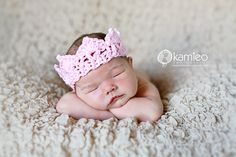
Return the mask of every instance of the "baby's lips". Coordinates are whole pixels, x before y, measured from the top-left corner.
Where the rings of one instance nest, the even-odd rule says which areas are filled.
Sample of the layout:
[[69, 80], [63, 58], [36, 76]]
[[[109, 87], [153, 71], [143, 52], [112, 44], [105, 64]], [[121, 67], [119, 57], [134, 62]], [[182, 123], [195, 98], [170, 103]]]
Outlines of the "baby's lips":
[[115, 96], [110, 99], [108, 106], [109, 106], [115, 101], [113, 100], [117, 100], [123, 96], [124, 95], [117, 95], [119, 96]]

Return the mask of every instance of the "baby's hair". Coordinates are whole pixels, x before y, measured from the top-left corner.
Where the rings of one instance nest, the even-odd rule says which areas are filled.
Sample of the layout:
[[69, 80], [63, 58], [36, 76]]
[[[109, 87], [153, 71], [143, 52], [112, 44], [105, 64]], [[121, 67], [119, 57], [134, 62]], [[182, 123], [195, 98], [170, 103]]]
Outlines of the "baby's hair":
[[66, 55], [75, 55], [77, 50], [78, 50], [79, 47], [82, 43], [83, 38], [87, 36], [87, 37], [92, 38], [103, 39], [104, 41], [106, 34], [98, 32], [99, 33], [84, 34], [74, 41], [73, 43], [68, 50]]

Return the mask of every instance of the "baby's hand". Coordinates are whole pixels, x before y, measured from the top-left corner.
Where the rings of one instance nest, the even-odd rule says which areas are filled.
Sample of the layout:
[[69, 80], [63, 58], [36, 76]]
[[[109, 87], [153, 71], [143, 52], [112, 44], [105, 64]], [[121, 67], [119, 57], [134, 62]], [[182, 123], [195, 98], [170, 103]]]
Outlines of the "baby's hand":
[[82, 118], [88, 118], [102, 120], [108, 119], [112, 117], [115, 117], [111, 112], [107, 111], [97, 110], [88, 105], [83, 101], [73, 92], [68, 92], [70, 93], [65, 94], [59, 101], [56, 106], [57, 112], [67, 114], [72, 117], [77, 119]]
[[155, 121], [160, 118], [160, 117], [163, 113], [163, 106], [158, 96], [154, 97], [134, 97], [129, 100], [125, 105], [119, 108], [114, 108], [109, 110], [119, 119], [121, 119], [129, 117], [134, 117], [138, 119], [140, 121]]

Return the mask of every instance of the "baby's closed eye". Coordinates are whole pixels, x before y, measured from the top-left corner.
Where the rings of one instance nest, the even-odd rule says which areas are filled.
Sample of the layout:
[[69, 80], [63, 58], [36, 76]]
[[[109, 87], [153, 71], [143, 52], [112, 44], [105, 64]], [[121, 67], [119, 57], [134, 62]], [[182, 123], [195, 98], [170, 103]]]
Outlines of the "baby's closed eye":
[[123, 73], [125, 70], [123, 69], [117, 69], [119, 70], [114, 70], [112, 73], [112, 77], [116, 77]]
[[92, 88], [86, 89], [87, 93], [94, 91], [98, 88], [97, 86]]

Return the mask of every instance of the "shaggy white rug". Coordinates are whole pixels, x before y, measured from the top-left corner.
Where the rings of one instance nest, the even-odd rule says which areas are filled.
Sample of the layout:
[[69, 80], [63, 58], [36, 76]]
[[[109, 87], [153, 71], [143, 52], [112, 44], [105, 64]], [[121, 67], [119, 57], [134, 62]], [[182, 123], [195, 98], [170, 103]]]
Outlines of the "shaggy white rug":
[[[236, 56], [236, 28], [236, 1], [214, 1], [209, 0], [177, 1], [132, 1], [128, 0], [114, 1], [104, 1], [94, 0], [82, 1], [74, 0], [70, 1], [62, 0], [37, 1], [25, 0], [0, 0], [0, 38], [1, 53], [0, 64], [0, 157], [27, 156], [109, 156], [149, 156], [236, 156], [236, 66], [235, 62]], [[150, 74], [160, 91], [165, 108], [165, 114], [157, 121], [153, 123], [146, 122], [138, 123], [133, 117], [122, 120], [112, 119], [101, 121], [89, 119], [82, 119], [76, 120], [56, 113], [55, 105], [58, 100], [68, 89], [53, 70], [53, 66], [56, 62], [55, 55], [64, 54], [74, 39], [83, 33], [99, 31], [106, 32], [108, 27], [116, 27], [120, 30], [125, 43], [135, 63], [135, 67], [146, 71]], [[164, 49], [184, 53], [200, 52], [209, 55], [207, 66], [186, 66], [182, 67], [169, 64], [164, 68], [156, 60], [158, 53]]]

